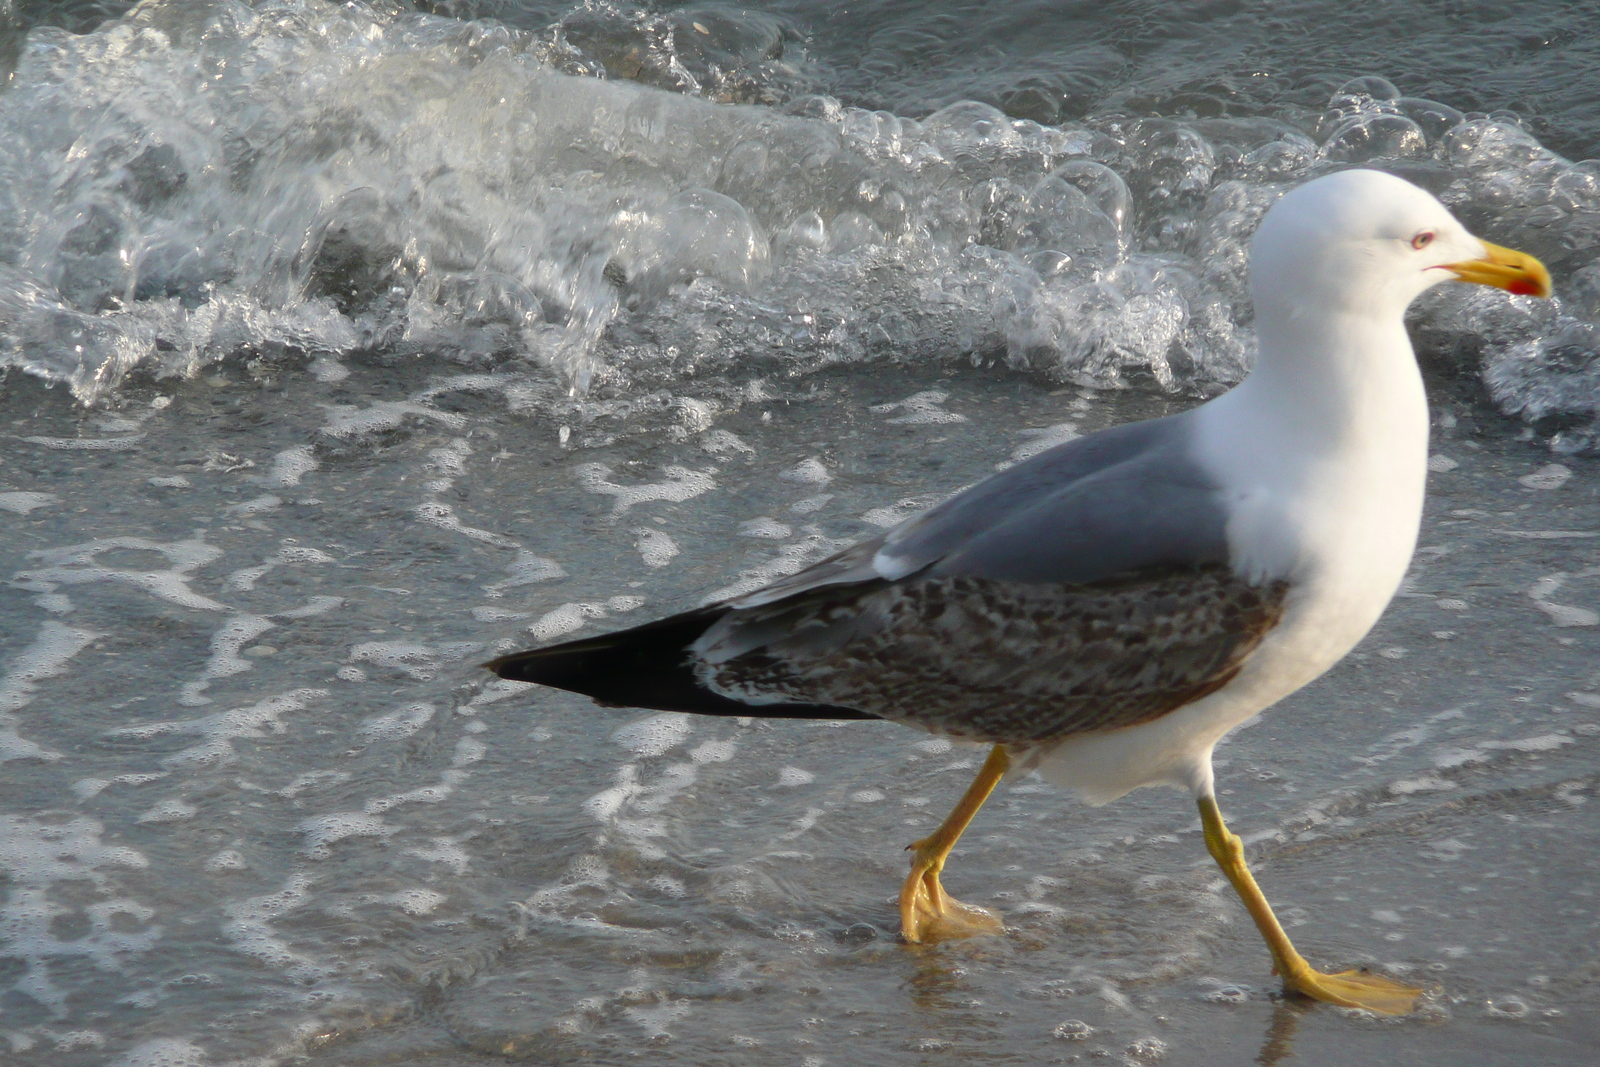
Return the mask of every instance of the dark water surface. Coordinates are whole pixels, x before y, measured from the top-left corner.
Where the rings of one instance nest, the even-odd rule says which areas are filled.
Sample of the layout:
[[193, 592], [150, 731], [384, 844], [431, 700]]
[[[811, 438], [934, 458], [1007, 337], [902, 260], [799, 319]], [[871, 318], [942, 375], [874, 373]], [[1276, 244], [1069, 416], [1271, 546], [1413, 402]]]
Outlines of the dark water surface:
[[[1599, 1043], [1600, 468], [1600, 163], [1600, 24], [1592, 5], [1142, 4], [624, 7], [610, 4], [0, 3], [0, 435], [0, 1032], [17, 1062], [172, 1067], [242, 1063], [1130, 1064], [1589, 1064]], [[915, 949], [894, 938], [903, 845], [938, 823], [983, 753], [890, 725], [748, 722], [601, 711], [579, 698], [491, 681], [473, 665], [501, 649], [626, 624], [786, 574], [1058, 439], [1189, 406], [1239, 380], [1254, 358], [1243, 251], [1260, 212], [1293, 183], [1352, 162], [1386, 167], [1432, 188], [1480, 233], [1549, 262], [1559, 297], [1545, 304], [1466, 288], [1431, 294], [1412, 321], [1436, 410], [1428, 517], [1407, 587], [1356, 654], [1218, 749], [1220, 798], [1291, 933], [1314, 963], [1379, 967], [1435, 990], [1417, 1017], [1386, 1021], [1278, 999], [1259, 940], [1205, 852], [1188, 798], [1150, 789], [1094, 810], [1033, 779], [1008, 783], [987, 806], [947, 873], [952, 892], [1004, 914], [1006, 937]]]

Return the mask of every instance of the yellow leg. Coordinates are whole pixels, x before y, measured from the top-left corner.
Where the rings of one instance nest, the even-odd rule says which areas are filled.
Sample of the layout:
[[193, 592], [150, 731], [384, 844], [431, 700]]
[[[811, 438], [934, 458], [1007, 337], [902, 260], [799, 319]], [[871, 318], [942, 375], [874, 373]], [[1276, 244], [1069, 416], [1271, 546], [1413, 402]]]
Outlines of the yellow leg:
[[907, 847], [914, 852], [909, 875], [900, 892], [902, 935], [907, 942], [916, 943], [1003, 932], [1003, 922], [987, 909], [963, 904], [947, 895], [939, 882], [939, 875], [950, 852], [979, 809], [1009, 768], [1010, 760], [1003, 747], [996, 745], [964, 796], [944, 822], [933, 834]]
[[1381, 976], [1355, 970], [1329, 975], [1314, 970], [1295, 950], [1245, 863], [1241, 840], [1226, 828], [1214, 798], [1206, 795], [1198, 801], [1207, 848], [1237, 892], [1267, 944], [1274, 960], [1274, 973], [1282, 977], [1285, 990], [1344, 1007], [1360, 1008], [1382, 1014], [1397, 1015], [1410, 1013], [1422, 991]]

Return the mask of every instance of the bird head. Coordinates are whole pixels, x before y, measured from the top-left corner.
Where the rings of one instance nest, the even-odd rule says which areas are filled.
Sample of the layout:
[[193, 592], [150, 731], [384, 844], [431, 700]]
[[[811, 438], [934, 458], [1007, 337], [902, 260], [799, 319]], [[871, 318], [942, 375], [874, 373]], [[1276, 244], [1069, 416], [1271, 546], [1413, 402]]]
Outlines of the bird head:
[[1309, 311], [1398, 317], [1419, 294], [1444, 281], [1459, 281], [1493, 286], [1520, 295], [1548, 297], [1552, 291], [1548, 270], [1533, 256], [1485, 242], [1471, 233], [1431, 194], [1403, 179], [1377, 171], [1352, 169], [1323, 176], [1287, 192], [1267, 213], [1252, 242], [1251, 286], [1258, 313], [1277, 308], [1295, 320]]

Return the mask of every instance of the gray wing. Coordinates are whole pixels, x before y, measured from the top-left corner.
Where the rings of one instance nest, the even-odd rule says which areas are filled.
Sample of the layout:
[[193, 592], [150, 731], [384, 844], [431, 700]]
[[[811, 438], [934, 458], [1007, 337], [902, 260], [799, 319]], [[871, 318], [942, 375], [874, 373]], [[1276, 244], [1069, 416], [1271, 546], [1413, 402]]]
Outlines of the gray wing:
[[765, 590], [738, 601], [691, 646], [697, 675], [706, 688], [748, 704], [809, 702], [851, 708], [960, 737], [1017, 744], [1150, 721], [1225, 685], [1282, 615], [1287, 584], [1251, 585], [1230, 572], [1224, 509], [1216, 488], [1189, 455], [1190, 420], [1177, 416], [1121, 427], [1069, 442], [993, 477], [887, 533]]
[[885, 533], [730, 603], [736, 609], [762, 607], [814, 589], [886, 579], [895, 580], [926, 570], [1026, 582], [1088, 582], [1149, 566], [1226, 562], [1226, 513], [1210, 480], [1187, 455], [1192, 422], [1186, 414], [1119, 426], [1057, 446], [985, 480]]
[[1227, 562], [1226, 515], [1216, 487], [1188, 454], [1192, 420], [1184, 415], [1125, 425], [1065, 443], [976, 486], [890, 531], [875, 560], [882, 571], [906, 575], [931, 567], [934, 573], [983, 577], [1020, 582], [1089, 582], [1143, 567]]

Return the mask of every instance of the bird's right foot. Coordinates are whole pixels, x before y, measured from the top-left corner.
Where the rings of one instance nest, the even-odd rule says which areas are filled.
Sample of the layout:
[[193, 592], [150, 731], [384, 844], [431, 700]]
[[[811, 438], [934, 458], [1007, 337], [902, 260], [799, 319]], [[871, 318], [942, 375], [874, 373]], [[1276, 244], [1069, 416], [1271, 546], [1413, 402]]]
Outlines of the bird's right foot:
[[1284, 976], [1285, 989], [1317, 1000], [1348, 1008], [1358, 1008], [1384, 1015], [1402, 1015], [1411, 1013], [1423, 991], [1380, 975], [1358, 970], [1350, 970], [1330, 975], [1314, 970], [1302, 959], [1297, 959], [1298, 966], [1291, 965]]
[[925, 839], [908, 847], [915, 853], [911, 871], [900, 892], [901, 935], [907, 943], [918, 944], [1004, 933], [1004, 925], [998, 915], [987, 909], [957, 901], [943, 890], [939, 877], [949, 847], [940, 849], [933, 839]]

